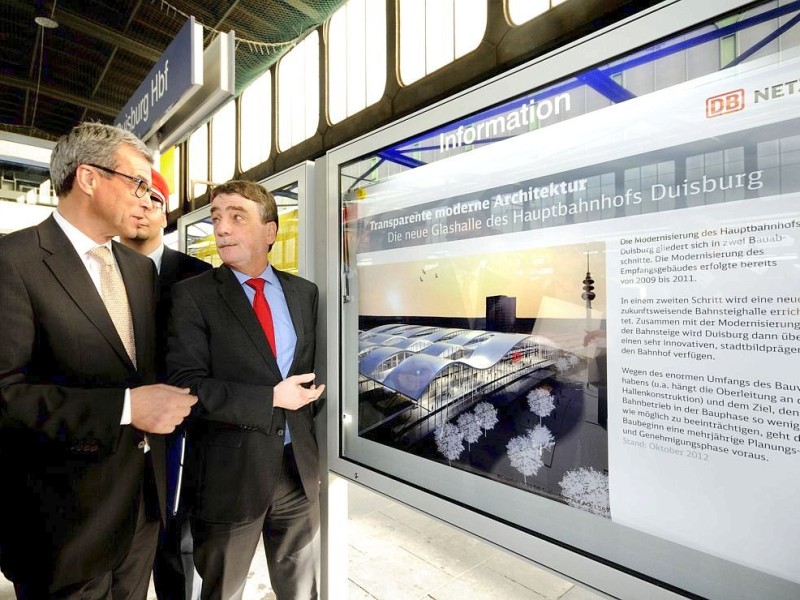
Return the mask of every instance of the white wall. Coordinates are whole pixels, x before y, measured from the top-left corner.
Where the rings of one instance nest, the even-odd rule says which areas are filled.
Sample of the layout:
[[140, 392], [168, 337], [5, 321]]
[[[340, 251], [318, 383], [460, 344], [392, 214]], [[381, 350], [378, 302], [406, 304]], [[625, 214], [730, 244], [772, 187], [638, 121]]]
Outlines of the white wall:
[[38, 205], [32, 205], [14, 202], [0, 201], [0, 233], [5, 234], [33, 225], [38, 224], [50, 215], [55, 207], [50, 207]]

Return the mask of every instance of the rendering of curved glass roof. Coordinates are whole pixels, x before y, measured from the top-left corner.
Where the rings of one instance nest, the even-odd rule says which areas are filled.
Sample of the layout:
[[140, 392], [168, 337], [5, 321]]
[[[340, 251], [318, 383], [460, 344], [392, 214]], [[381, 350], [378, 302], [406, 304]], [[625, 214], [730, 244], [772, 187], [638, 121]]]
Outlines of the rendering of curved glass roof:
[[[366, 338], [367, 344], [385, 344], [360, 357], [359, 368], [361, 375], [378, 381], [385, 374], [382, 384], [414, 400], [419, 400], [433, 380], [448, 367], [459, 364], [468, 369], [482, 370], [490, 368], [498, 363], [516, 348], [537, 345], [555, 348], [552, 341], [537, 335], [532, 335], [397, 324], [385, 324], [359, 334], [361, 338]], [[414, 353], [409, 348], [423, 340], [428, 346]], [[388, 371], [384, 365], [392, 357], [398, 357], [398, 363]], [[417, 337], [418, 333], [424, 333], [424, 337]], [[433, 341], [449, 338], [445, 341]], [[459, 358], [450, 359], [451, 355]]]

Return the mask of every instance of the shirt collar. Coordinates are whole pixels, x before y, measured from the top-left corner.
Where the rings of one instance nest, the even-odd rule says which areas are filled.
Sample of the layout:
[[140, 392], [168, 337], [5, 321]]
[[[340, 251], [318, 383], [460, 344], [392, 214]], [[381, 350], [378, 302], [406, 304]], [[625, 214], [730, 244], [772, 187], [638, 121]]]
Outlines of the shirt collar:
[[[274, 272], [270, 263], [266, 268], [258, 277], [259, 277], [265, 280], [270, 284], [277, 284], [277, 277]], [[240, 272], [235, 269], [231, 268], [231, 270], [241, 285], [245, 285], [246, 283], [251, 277]]]
[[66, 220], [57, 209], [53, 213], [55, 221], [61, 228], [79, 255], [83, 258], [90, 249], [100, 246], [105, 246], [111, 250], [112, 248], [110, 240], [103, 244], [98, 244], [88, 236]]
[[164, 251], [164, 244], [162, 243], [151, 253], [148, 256], [155, 264], [158, 273], [160, 274]]

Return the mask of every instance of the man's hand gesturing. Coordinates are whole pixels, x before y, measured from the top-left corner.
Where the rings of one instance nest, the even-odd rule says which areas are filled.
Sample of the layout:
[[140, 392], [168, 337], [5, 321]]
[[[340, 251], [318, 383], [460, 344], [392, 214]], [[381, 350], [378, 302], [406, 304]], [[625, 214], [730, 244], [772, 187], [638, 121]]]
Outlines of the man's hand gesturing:
[[303, 384], [314, 382], [315, 376], [314, 372], [305, 374], [291, 376], [281, 382], [274, 388], [273, 403], [274, 406], [290, 410], [296, 410], [318, 399], [324, 391], [326, 385], [322, 384], [318, 386], [312, 383], [310, 387], [304, 387]]

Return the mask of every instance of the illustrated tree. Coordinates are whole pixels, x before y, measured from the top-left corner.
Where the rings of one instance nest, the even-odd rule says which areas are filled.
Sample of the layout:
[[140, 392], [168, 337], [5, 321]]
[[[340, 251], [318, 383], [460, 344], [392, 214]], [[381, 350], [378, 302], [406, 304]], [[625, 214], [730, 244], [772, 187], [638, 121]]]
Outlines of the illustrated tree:
[[468, 452], [471, 448], [471, 443], [477, 442], [481, 435], [482, 430], [480, 422], [474, 413], [466, 412], [459, 415], [457, 422], [463, 437], [467, 442], [468, 446]]
[[480, 426], [484, 431], [484, 435], [489, 430], [493, 429], [498, 422], [497, 413], [497, 409], [491, 404], [487, 402], [482, 402], [475, 405], [474, 413]]
[[549, 416], [555, 408], [555, 402], [550, 392], [542, 387], [537, 387], [528, 393], [527, 397], [530, 410], [539, 417], [541, 423], [543, 418]]
[[531, 429], [526, 434], [519, 436], [510, 439], [507, 445], [508, 454], [512, 467], [521, 472], [524, 478], [524, 482], [527, 483], [527, 476], [535, 475], [543, 465], [542, 456], [543, 448], [531, 436]]
[[608, 475], [591, 467], [581, 467], [567, 472], [559, 483], [564, 497], [569, 505], [607, 518], [610, 518], [609, 487]]
[[567, 359], [563, 355], [555, 361], [555, 366], [559, 373], [564, 373], [569, 369], [570, 365]]
[[529, 430], [527, 435], [531, 438], [533, 442], [541, 446], [543, 450], [548, 450], [554, 447], [555, 441], [551, 431], [545, 426], [540, 424], [535, 426], [533, 429]]
[[450, 423], [444, 423], [435, 430], [434, 435], [437, 447], [440, 453], [448, 459], [449, 464], [460, 456], [464, 449], [463, 441], [464, 437], [462, 431], [457, 425]]

